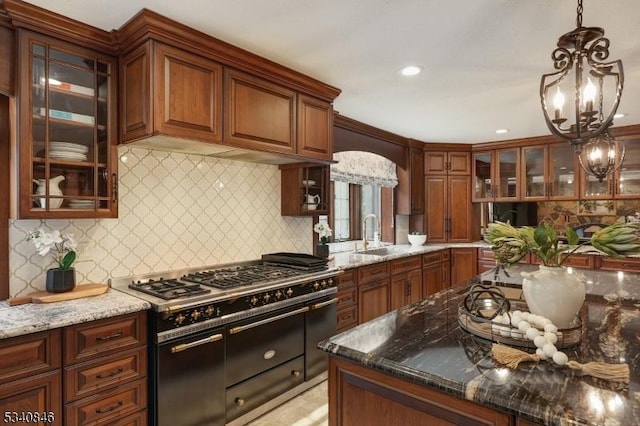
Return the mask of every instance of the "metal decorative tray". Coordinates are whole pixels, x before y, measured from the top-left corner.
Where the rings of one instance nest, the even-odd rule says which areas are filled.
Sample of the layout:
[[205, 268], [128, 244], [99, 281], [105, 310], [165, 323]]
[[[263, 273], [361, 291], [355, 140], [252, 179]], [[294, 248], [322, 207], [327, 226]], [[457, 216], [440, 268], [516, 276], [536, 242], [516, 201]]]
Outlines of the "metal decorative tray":
[[[510, 313], [517, 310], [528, 313], [528, 307], [525, 301], [520, 299], [510, 299], [498, 297], [484, 286], [474, 294], [475, 298], [470, 303], [473, 288], [458, 308], [458, 321], [462, 329], [481, 338], [498, 343], [525, 348], [536, 348], [535, 344], [524, 336], [522, 332], [516, 327], [491, 320], [496, 314], [506, 312]], [[555, 346], [559, 349], [577, 346], [582, 341], [582, 322], [580, 317], [576, 316], [569, 328], [558, 329], [557, 336], [558, 340]], [[473, 307], [481, 306], [481, 312]]]

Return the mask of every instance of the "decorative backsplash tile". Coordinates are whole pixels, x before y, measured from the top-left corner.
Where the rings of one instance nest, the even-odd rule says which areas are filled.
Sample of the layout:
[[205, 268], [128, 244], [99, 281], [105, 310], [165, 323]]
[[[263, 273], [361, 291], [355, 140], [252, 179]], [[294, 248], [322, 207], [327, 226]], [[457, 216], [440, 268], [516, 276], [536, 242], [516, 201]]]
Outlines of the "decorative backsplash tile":
[[10, 293], [12, 297], [43, 289], [46, 270], [54, 266], [51, 257], [40, 257], [26, 238], [29, 232], [43, 226], [73, 234], [79, 243], [79, 257], [75, 264], [78, 283], [105, 282], [109, 279], [139, 274], [213, 265], [255, 259], [264, 253], [279, 251], [312, 252], [312, 219], [280, 216], [280, 172], [277, 166], [242, 162], [123, 146], [119, 148], [119, 218], [115, 219], [33, 220], [11, 220], [9, 224], [10, 264]]

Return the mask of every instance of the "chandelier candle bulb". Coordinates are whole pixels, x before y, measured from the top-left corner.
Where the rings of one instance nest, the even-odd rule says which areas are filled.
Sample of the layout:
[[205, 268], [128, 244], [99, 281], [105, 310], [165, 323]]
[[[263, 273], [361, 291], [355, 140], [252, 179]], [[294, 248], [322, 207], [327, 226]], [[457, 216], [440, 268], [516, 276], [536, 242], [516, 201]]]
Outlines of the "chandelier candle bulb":
[[559, 87], [557, 87], [557, 91], [554, 97], [553, 102], [555, 110], [555, 118], [556, 120], [560, 120], [562, 115], [562, 110], [564, 105], [565, 99]]

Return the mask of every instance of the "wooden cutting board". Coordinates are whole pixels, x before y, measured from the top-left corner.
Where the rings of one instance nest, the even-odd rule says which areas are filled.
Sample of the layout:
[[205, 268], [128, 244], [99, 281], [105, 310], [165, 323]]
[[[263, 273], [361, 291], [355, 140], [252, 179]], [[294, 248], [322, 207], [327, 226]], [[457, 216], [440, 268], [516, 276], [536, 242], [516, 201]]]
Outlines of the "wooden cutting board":
[[12, 306], [30, 303], [49, 303], [70, 300], [99, 295], [105, 293], [108, 289], [108, 284], [78, 284], [72, 291], [61, 293], [52, 293], [45, 291], [41, 291], [33, 292], [27, 295], [9, 299], [9, 305]]

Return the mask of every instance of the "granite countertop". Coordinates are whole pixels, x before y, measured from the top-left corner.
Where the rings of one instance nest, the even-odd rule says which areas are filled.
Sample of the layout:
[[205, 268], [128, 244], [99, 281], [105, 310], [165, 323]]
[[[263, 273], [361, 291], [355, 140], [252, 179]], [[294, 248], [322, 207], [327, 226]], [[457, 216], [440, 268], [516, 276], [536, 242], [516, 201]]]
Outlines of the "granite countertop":
[[[320, 343], [321, 349], [334, 355], [404, 379], [542, 424], [561, 425], [623, 425], [640, 424], [640, 303], [640, 274], [579, 270], [585, 276], [588, 296], [582, 311], [584, 338], [578, 346], [564, 350], [571, 359], [582, 363], [592, 361], [612, 363], [625, 362], [630, 366], [630, 384], [620, 384], [580, 375], [573, 370], [546, 362], [521, 364], [517, 369], [508, 369], [494, 362], [490, 354], [491, 342], [478, 338], [458, 327], [458, 307], [469, 287], [482, 279], [491, 279], [494, 274], [490, 272], [476, 277], [462, 286], [453, 288], [370, 321]], [[532, 270], [536, 267], [527, 265], [510, 270], [509, 282], [517, 284], [520, 270]]]
[[476, 241], [478, 242], [460, 243], [428, 244], [419, 246], [405, 245], [383, 245], [379, 247], [371, 247], [370, 250], [375, 250], [381, 248], [387, 248], [389, 254], [381, 255], [377, 255], [367, 254], [362, 251], [348, 251], [332, 253], [333, 258], [329, 264], [332, 267], [336, 267], [340, 269], [347, 269], [376, 263], [430, 252], [451, 248], [480, 247], [490, 247], [489, 244], [483, 241]]
[[149, 309], [151, 307], [149, 303], [140, 299], [115, 290], [110, 289], [102, 295], [59, 302], [36, 304], [31, 303], [11, 307], [7, 301], [0, 301], [0, 339], [12, 337], [71, 325], [135, 312]]

